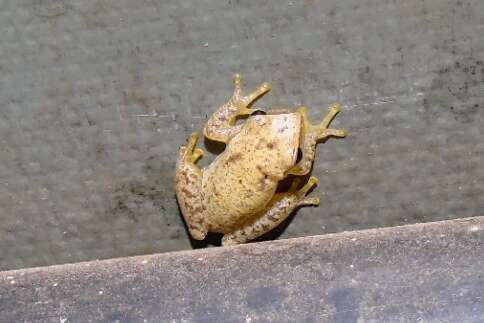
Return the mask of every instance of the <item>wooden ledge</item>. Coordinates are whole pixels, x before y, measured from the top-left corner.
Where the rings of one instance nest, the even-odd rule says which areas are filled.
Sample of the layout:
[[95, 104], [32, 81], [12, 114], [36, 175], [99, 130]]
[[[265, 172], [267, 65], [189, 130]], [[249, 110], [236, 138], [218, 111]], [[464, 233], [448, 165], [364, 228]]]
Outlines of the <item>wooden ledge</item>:
[[454, 321], [472, 321], [484, 318], [484, 217], [464, 219], [284, 240], [232, 247], [170, 253], [11, 271], [0, 272], [0, 317], [3, 322], [43, 321], [52, 322], [210, 322], [311, 322]]

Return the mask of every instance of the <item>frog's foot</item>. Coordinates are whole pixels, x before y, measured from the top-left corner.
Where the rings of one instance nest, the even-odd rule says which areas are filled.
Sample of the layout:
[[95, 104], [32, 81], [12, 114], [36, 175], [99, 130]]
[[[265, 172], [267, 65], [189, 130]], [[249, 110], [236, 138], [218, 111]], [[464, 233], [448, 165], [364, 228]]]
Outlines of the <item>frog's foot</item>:
[[318, 206], [321, 200], [317, 197], [306, 197], [306, 196], [311, 189], [318, 184], [319, 184], [319, 179], [313, 176], [311, 176], [306, 184], [301, 188], [295, 192], [293, 193], [298, 202], [299, 207], [300, 206], [305, 205], [311, 205]]
[[339, 104], [335, 104], [330, 107], [330, 112], [328, 113], [320, 124], [314, 125], [309, 121], [308, 112], [308, 107], [300, 107], [297, 112], [301, 114], [303, 123], [302, 128], [302, 134], [300, 142], [300, 148], [302, 152], [302, 157], [298, 164], [288, 171], [288, 174], [299, 175], [304, 175], [310, 172], [315, 156], [316, 146], [318, 142], [331, 136], [339, 137], [343, 137], [347, 136], [347, 131], [336, 129], [327, 129], [330, 123], [341, 110], [341, 106]]
[[237, 115], [245, 115], [250, 114], [258, 110], [255, 109], [248, 108], [259, 98], [271, 90], [271, 85], [268, 83], [263, 83], [254, 91], [246, 95], [243, 95], [243, 82], [242, 78], [240, 74], [236, 74], [234, 77], [234, 92], [231, 100], [233, 104], [237, 109]]
[[319, 133], [317, 139], [317, 140], [321, 140], [331, 136], [343, 138], [347, 136], [348, 135], [347, 131], [338, 129], [328, 129], [330, 123], [341, 110], [341, 105], [339, 104], [334, 104], [330, 107], [330, 111], [319, 125], [316, 126]]
[[203, 150], [195, 147], [199, 137], [198, 133], [193, 133], [190, 138], [187, 146], [182, 146], [180, 149], [176, 172], [176, 193], [179, 204], [181, 210], [189, 231], [192, 237], [197, 240], [203, 240], [208, 232], [205, 224], [205, 213], [201, 197], [202, 170], [195, 164], [203, 155]]
[[234, 245], [244, 243], [254, 239], [268, 232], [277, 226], [287, 218], [297, 207], [305, 205], [319, 205], [319, 198], [313, 197], [306, 197], [306, 195], [319, 181], [316, 177], [311, 177], [305, 185], [297, 191], [297, 183], [291, 186], [290, 190], [286, 193], [276, 194], [266, 210], [253, 222], [234, 232], [224, 235], [222, 241], [222, 245]]
[[188, 142], [187, 146], [182, 146], [180, 149], [179, 156], [179, 160], [182, 160], [189, 163], [196, 164], [198, 160], [202, 157], [203, 157], [204, 153], [202, 149], [196, 147], [199, 138], [199, 134], [197, 132], [193, 132], [195, 133], [192, 133]]
[[266, 93], [271, 90], [271, 86], [267, 83], [263, 83], [254, 91], [246, 95], [243, 94], [242, 83], [242, 78], [239, 73], [234, 76], [234, 92], [231, 99], [214, 113], [207, 122], [204, 128], [204, 135], [209, 139], [226, 143], [241, 130], [242, 126], [235, 123], [238, 117], [250, 115], [259, 109], [252, 109], [251, 106], [255, 101]]

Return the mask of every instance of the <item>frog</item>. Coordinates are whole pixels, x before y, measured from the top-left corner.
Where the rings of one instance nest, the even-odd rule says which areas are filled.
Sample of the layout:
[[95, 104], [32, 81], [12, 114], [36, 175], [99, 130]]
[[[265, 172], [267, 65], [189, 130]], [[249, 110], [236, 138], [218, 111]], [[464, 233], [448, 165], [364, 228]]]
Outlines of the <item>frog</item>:
[[[201, 135], [197, 132], [192, 133], [186, 145], [181, 146], [178, 153], [175, 179], [177, 200], [189, 233], [194, 240], [203, 240], [209, 232], [223, 234], [221, 244], [225, 246], [242, 244], [260, 237], [281, 224], [293, 211], [302, 206], [318, 206], [321, 199], [307, 195], [319, 182], [318, 178], [309, 175], [312, 170], [317, 144], [325, 141], [330, 137], [344, 138], [349, 134], [345, 130], [329, 128], [330, 123], [341, 110], [341, 105], [337, 103], [330, 106], [328, 113], [319, 124], [312, 124], [309, 119], [309, 109], [305, 105], [294, 109], [263, 109], [253, 107], [256, 101], [272, 89], [269, 83], [263, 83], [253, 91], [244, 93], [241, 74], [235, 74], [234, 79], [234, 90], [231, 98], [210, 116], [203, 127], [203, 134], [206, 139], [225, 144], [225, 148], [207, 167], [201, 168], [197, 163], [204, 156], [204, 151], [196, 145]], [[284, 192], [279, 190], [280, 182], [287, 179], [291, 181]]]

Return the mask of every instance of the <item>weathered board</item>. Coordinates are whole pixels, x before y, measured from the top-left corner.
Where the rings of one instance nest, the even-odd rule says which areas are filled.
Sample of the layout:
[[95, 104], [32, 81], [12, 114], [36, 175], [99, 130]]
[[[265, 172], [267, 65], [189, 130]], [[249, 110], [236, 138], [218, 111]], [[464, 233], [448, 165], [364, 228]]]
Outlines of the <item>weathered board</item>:
[[345, 323], [368, 322], [481, 322], [484, 315], [484, 217], [364, 231], [360, 231], [268, 242], [232, 247], [170, 253], [4, 272], [0, 272], [0, 315], [2, 322], [227, 322], [338, 322]]
[[[321, 120], [329, 104], [339, 100], [345, 106], [334, 126], [347, 129], [351, 135], [343, 140], [331, 140], [319, 147], [313, 174], [322, 180], [313, 194], [322, 198], [320, 208], [302, 208], [287, 226], [275, 232], [272, 237], [296, 237], [324, 233], [480, 215], [484, 206], [483, 130], [484, 124], [484, 0], [409, 0], [201, 1], [57, 0], [0, 0], [0, 269], [6, 269], [161, 252], [203, 246], [189, 241], [175, 201], [173, 181], [177, 149], [232, 92], [232, 74], [239, 72], [246, 76], [248, 89], [264, 81], [272, 83], [274, 90], [261, 101], [260, 106], [310, 106], [312, 120]], [[202, 164], [214, 157], [208, 154]]]

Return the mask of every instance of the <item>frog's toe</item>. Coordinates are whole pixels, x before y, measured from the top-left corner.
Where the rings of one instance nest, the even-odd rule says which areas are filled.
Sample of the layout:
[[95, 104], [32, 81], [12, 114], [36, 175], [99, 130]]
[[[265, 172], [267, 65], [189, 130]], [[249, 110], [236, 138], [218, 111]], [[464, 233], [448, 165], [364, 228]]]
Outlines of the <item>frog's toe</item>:
[[311, 176], [306, 184], [296, 192], [296, 196], [297, 196], [302, 199], [313, 187], [319, 183], [319, 179], [313, 176]]
[[190, 136], [190, 137], [188, 141], [187, 147], [187, 151], [192, 152], [194, 151], [198, 141], [199, 137], [199, 133], [197, 132], [193, 132]]
[[343, 138], [349, 135], [348, 131], [344, 130], [336, 129], [327, 129], [331, 131], [331, 135], [334, 136]]
[[222, 246], [229, 246], [238, 245], [239, 243], [239, 241], [238, 243], [234, 234], [225, 234], [222, 239]]
[[264, 93], [271, 90], [272, 88], [272, 87], [269, 83], [265, 82], [260, 85], [259, 90], [260, 91]]
[[190, 144], [196, 144], [199, 138], [199, 134], [198, 132], [195, 132], [191, 133], [189, 141]]
[[326, 130], [327, 129], [329, 125], [335, 117], [341, 110], [341, 105], [337, 103], [331, 106], [329, 110], [330, 110], [323, 120], [319, 125], [319, 130], [322, 131]]
[[270, 91], [272, 87], [271, 86], [269, 83], [263, 83], [254, 91], [245, 96], [243, 99], [244, 104], [249, 105], [253, 104], [252, 103], [263, 95]]
[[333, 113], [339, 113], [341, 110], [342, 109], [341, 104], [337, 103], [334, 104], [330, 107], [330, 111]]
[[198, 240], [204, 240], [207, 234], [207, 232], [205, 229], [198, 227], [189, 227], [189, 232], [193, 239]]
[[233, 78], [234, 85], [237, 87], [240, 87], [242, 84], [242, 77], [240, 73], [236, 73]]
[[311, 187], [315, 185], [319, 184], [319, 179], [317, 177], [313, 176], [311, 176], [308, 181], [307, 185], [310, 185]]
[[305, 198], [298, 203], [300, 205], [311, 205], [318, 206], [320, 203], [320, 198], [318, 197], [308, 197], [306, 198]]
[[204, 153], [202, 149], [196, 147], [199, 137], [199, 133], [195, 132], [191, 134], [191, 135], [186, 146], [182, 146], [179, 151], [179, 158], [184, 159], [182, 160], [190, 162], [194, 163], [204, 155]]
[[336, 129], [325, 129], [319, 134], [318, 139], [319, 140], [324, 139], [331, 136], [341, 138], [348, 136], [348, 132], [346, 130]]
[[200, 148], [195, 148], [195, 149], [191, 155], [191, 162], [195, 163], [204, 155], [204, 151]]

